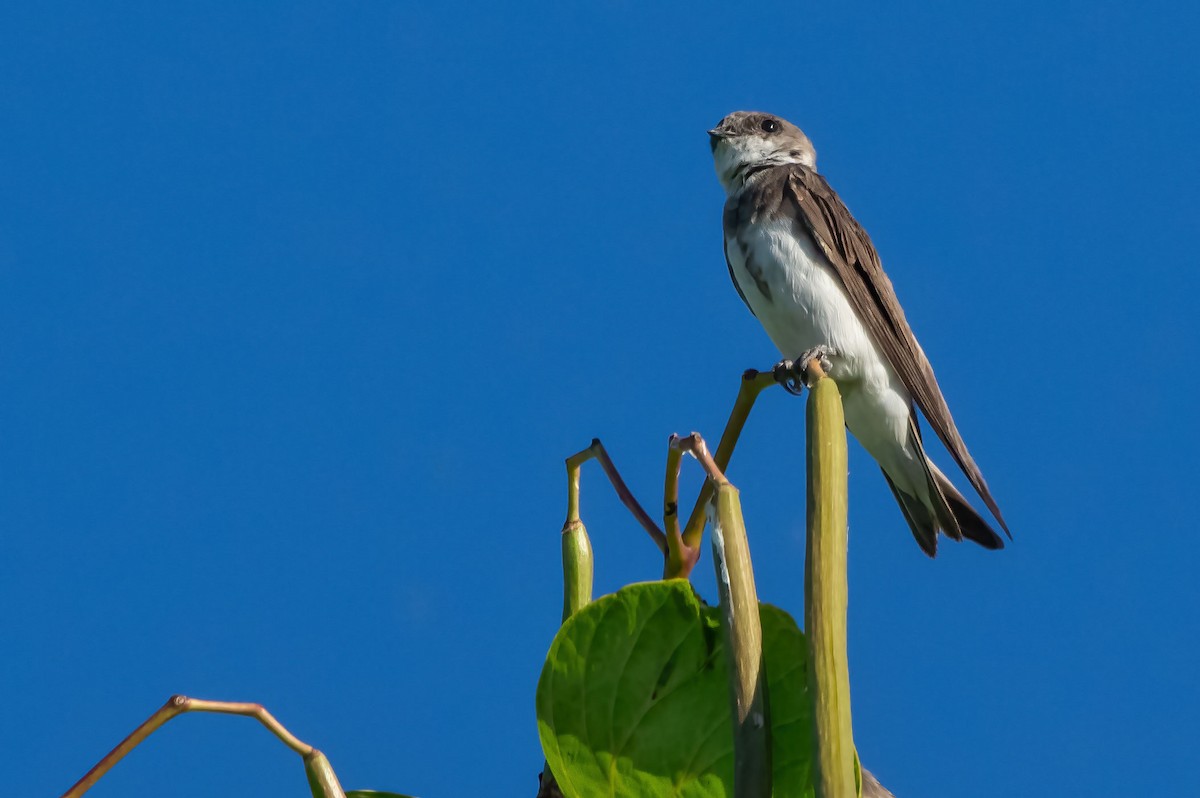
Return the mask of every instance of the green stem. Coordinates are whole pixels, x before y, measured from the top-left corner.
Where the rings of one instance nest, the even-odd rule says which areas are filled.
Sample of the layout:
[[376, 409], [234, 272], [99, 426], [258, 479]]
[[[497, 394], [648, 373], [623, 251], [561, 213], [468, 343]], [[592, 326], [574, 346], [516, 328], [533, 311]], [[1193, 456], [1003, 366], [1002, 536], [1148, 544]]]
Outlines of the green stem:
[[[749, 370], [743, 374], [737, 397], [713, 458], [718, 469], [723, 472], [727, 469], [738, 440], [750, 413], [760, 393], [775, 383], [772, 373]], [[687, 548], [695, 549], [699, 547], [705, 523], [705, 511], [713, 496], [713, 483], [708, 479], [703, 486], [683, 531], [683, 543]]]
[[579, 507], [580, 475], [582, 465], [604, 450], [598, 439], [594, 439], [589, 447], [566, 459], [568, 478], [568, 509], [561, 536], [564, 594], [562, 618], [563, 622], [591, 601], [593, 582], [593, 551], [584, 525], [581, 520]]
[[847, 455], [844, 415], [838, 388], [830, 378], [821, 378], [811, 387], [807, 408], [807, 544], [805, 570], [805, 630], [809, 650], [808, 673], [813, 699], [818, 759], [816, 798], [849, 798], [857, 794], [851, 718], [846, 626], [848, 597], [847, 574]]
[[772, 791], [772, 772], [770, 726], [767, 717], [765, 695], [766, 683], [762, 657], [762, 630], [753, 572], [738, 490], [727, 482], [717, 484], [712, 542], [731, 683], [731, 696], [734, 724], [734, 749], [735, 753], [734, 798], [769, 798]]
[[672, 436], [672, 449], [691, 452], [703, 466], [715, 491], [713, 532], [711, 537], [721, 612], [721, 625], [729, 672], [734, 744], [734, 798], [769, 798], [772, 791], [771, 737], [766, 704], [766, 681], [762, 651], [762, 627], [749, 546], [740, 505], [739, 491], [727, 479], [710, 456], [700, 435], [694, 434], [682, 439]]

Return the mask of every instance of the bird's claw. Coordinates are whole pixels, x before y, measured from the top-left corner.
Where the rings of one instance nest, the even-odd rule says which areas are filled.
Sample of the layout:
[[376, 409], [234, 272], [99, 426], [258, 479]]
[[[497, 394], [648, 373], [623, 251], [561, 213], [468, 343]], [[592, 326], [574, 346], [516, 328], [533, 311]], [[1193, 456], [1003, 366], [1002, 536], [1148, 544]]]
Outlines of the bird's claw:
[[811, 386], [808, 373], [810, 364], [816, 359], [821, 370], [828, 375], [833, 368], [829, 358], [838, 354], [836, 350], [829, 346], [821, 344], [811, 348], [803, 353], [798, 360], [799, 370], [805, 379], [805, 383]]
[[821, 370], [828, 374], [832, 367], [829, 357], [837, 355], [837, 351], [826, 345], [819, 345], [806, 351], [795, 361], [787, 359], [782, 360], [773, 367], [772, 374], [776, 382], [780, 384], [788, 393], [799, 396], [805, 387], [811, 387], [809, 368], [811, 363], [816, 360]]
[[790, 394], [797, 396], [801, 395], [805, 384], [801, 370], [797, 368], [797, 363], [791, 360], [785, 359], [775, 365], [771, 371], [775, 381], [779, 384]]

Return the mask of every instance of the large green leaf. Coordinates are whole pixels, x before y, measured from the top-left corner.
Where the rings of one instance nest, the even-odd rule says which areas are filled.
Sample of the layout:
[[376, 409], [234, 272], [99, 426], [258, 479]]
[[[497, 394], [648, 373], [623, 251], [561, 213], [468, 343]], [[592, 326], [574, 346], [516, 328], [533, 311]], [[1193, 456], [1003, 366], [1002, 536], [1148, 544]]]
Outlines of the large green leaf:
[[[718, 609], [703, 606], [685, 579], [631, 585], [591, 603], [564, 623], [551, 646], [537, 689], [537, 710], [540, 738], [550, 768], [567, 798], [590, 798], [602, 796], [716, 798], [732, 797], [733, 748], [726, 662], [721, 640]], [[792, 618], [777, 607], [760, 605], [773, 741], [773, 777], [775, 798], [808, 798], [813, 795], [811, 713], [805, 693], [805, 640]]]

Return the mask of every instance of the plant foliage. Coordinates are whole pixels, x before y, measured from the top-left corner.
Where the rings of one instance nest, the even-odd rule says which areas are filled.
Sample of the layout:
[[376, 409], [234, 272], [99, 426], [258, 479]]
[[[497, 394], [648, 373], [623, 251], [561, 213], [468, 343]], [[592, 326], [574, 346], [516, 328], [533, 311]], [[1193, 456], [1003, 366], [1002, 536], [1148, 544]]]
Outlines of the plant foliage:
[[[550, 649], [537, 689], [537, 712], [540, 738], [550, 768], [567, 798], [633, 797], [640, 798], [723, 798], [733, 795], [733, 742], [726, 657], [722, 647], [718, 608], [703, 605], [686, 579], [629, 585], [584, 607], [563, 624]], [[790, 614], [767, 604], [760, 605], [772, 740], [774, 797], [807, 798], [814, 795], [812, 767], [815, 754], [810, 703], [806, 694], [806, 649], [804, 637]]]

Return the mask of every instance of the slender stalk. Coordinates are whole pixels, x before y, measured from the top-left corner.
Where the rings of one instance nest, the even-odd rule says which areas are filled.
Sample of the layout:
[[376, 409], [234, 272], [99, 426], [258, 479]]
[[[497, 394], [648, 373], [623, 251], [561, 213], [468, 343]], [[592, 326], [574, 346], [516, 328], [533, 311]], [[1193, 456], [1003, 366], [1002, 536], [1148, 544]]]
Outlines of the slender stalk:
[[594, 440], [591, 446], [566, 460], [568, 475], [568, 510], [561, 537], [564, 584], [564, 597], [562, 617], [564, 621], [591, 601], [594, 571], [593, 549], [579, 513], [580, 471], [583, 463], [592, 458], [595, 451], [600, 445], [598, 440]]
[[601, 466], [621, 501], [645, 530], [661, 553], [666, 556], [668, 549], [665, 535], [632, 494], [599, 439], [594, 437], [590, 446], [569, 458], [567, 462], [569, 477], [572, 481], [569, 488], [568, 520], [578, 517], [578, 466], [590, 459], [595, 459]]
[[809, 371], [814, 379], [807, 406], [807, 538], [805, 572], [805, 626], [808, 649], [808, 679], [813, 700], [818, 759], [816, 786], [816, 798], [850, 798], [856, 795], [855, 758], [851, 718], [846, 625], [848, 600], [847, 567], [847, 454], [844, 416], [839, 391], [833, 380], [824, 377], [818, 367]]
[[740, 506], [739, 492], [726, 478], [698, 435], [694, 433], [686, 438], [672, 437], [672, 448], [691, 453], [701, 462], [715, 491], [712, 543], [721, 611], [721, 623], [730, 677], [730, 698], [734, 729], [734, 798], [770, 798], [772, 787], [770, 724], [767, 719], [765, 670], [763, 666], [761, 621], [748, 542]]
[[308, 756], [314, 750], [312, 746], [298, 739], [277, 720], [261, 704], [246, 702], [233, 702], [215, 701], [182, 697], [185, 704], [184, 712], [200, 712], [236, 715], [255, 718], [278, 738], [288, 747], [302, 756]]
[[314, 785], [314, 798], [344, 798], [344, 794], [328, 762], [320, 752], [297, 738], [258, 703], [211, 701], [177, 695], [172, 697], [105, 756], [81, 779], [64, 794], [61, 798], [77, 798], [85, 793], [118, 762], [151, 734], [174, 717], [189, 712], [202, 712], [248, 716], [256, 719], [289, 748], [303, 757], [311, 783], [315, 773], [322, 791], [318, 793]]
[[599, 443], [598, 439], [593, 439], [592, 444], [587, 448], [571, 456], [566, 459], [566, 466], [568, 477], [568, 496], [567, 523], [580, 520], [579, 504], [580, 484], [580, 474], [582, 465], [594, 456], [594, 447]]
[[[776, 384], [773, 374], [769, 372], [759, 372], [752, 369], [743, 373], [737, 397], [713, 459], [719, 471], [723, 472], [727, 469], [740, 435], [759, 394], [765, 389]], [[705, 510], [713, 496], [713, 484], [709, 479], [703, 486], [683, 531], [683, 542], [686, 547], [698, 550], [706, 519]]]
[[683, 453], [678, 447], [671, 445], [677, 436], [672, 435], [669, 441], [664, 486], [664, 528], [669, 544], [672, 538], [681, 540], [681, 532], [678, 513], [678, 489]]
[[84, 794], [118, 762], [151, 734], [168, 721], [183, 712], [183, 703], [186, 699], [181, 696], [172, 696], [163, 707], [159, 709], [133, 731], [105, 756], [74, 785], [64, 794], [61, 798], [76, 798]]
[[678, 492], [683, 450], [677, 446], [678, 436], [672, 435], [669, 440], [664, 489], [664, 526], [668, 550], [665, 560], [663, 579], [688, 578], [699, 557], [699, 549], [687, 546], [683, 541], [678, 517]]

